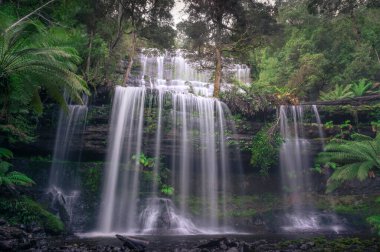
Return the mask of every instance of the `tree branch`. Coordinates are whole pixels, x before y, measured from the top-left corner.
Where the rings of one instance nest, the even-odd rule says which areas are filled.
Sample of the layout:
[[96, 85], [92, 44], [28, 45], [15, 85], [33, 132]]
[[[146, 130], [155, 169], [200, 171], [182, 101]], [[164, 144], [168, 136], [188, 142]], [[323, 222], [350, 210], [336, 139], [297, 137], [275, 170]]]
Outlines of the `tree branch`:
[[37, 13], [37, 12], [56, 0], [52, 0], [48, 2], [38, 8], [25, 16], [14, 23], [5, 30], [5, 32], [9, 32], [8, 31], [22, 22], [27, 19], [34, 14]]

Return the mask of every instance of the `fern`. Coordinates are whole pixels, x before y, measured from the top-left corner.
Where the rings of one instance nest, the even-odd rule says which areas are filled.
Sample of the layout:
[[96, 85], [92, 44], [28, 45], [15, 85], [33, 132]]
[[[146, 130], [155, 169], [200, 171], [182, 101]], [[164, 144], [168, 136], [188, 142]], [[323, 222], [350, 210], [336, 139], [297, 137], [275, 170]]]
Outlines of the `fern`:
[[13, 153], [9, 150], [4, 148], [0, 148], [0, 187], [5, 186], [13, 188], [16, 186], [30, 186], [36, 183], [30, 178], [26, 175], [20, 172], [14, 171], [9, 171], [9, 170], [12, 166], [12, 164], [6, 161], [2, 160], [3, 158], [8, 159], [13, 157]]
[[342, 85], [336, 85], [334, 89], [328, 92], [321, 92], [320, 95], [320, 99], [323, 101], [339, 100], [344, 99], [351, 98], [355, 96], [351, 90], [352, 85], [340, 86]]
[[367, 81], [366, 79], [363, 79], [358, 82], [353, 84], [351, 88], [352, 94], [353, 92], [354, 97], [359, 97], [367, 94], [367, 93], [372, 87], [372, 83]]
[[330, 192], [334, 190], [341, 185], [345, 181], [357, 179], [361, 181], [365, 180], [368, 176], [369, 172], [380, 169], [380, 134], [377, 135], [375, 139], [359, 134], [355, 134], [351, 137], [355, 140], [350, 141], [346, 140], [333, 140], [326, 146], [325, 151], [319, 154], [316, 161], [319, 164], [335, 163], [337, 165], [328, 181], [327, 187], [327, 191]]
[[[79, 64], [81, 60], [77, 53], [73, 48], [52, 46], [45, 42], [43, 37], [46, 32], [43, 26], [32, 22], [25, 22], [7, 31], [3, 31], [0, 40], [0, 88], [5, 91], [0, 94], [0, 104], [3, 106], [2, 113], [9, 113], [12, 105], [12, 97], [17, 97], [20, 95], [14, 91], [16, 90], [25, 94], [24, 99], [27, 99], [28, 104], [38, 113], [42, 113], [42, 103], [38, 93], [44, 91], [62, 106], [67, 109], [67, 105], [63, 96], [64, 91], [68, 94], [72, 100], [82, 104], [81, 96], [83, 92], [89, 95], [87, 85], [83, 79], [75, 73], [77, 64]], [[6, 114], [1, 116], [7, 118]]]

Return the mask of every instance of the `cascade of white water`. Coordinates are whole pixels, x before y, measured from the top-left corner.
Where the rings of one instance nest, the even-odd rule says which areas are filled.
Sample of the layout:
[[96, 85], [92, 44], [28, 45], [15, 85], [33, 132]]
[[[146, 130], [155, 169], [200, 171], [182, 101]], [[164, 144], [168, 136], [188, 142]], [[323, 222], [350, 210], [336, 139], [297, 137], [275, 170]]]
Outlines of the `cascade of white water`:
[[324, 148], [325, 143], [324, 140], [325, 136], [324, 135], [323, 129], [323, 125], [321, 121], [317, 106], [316, 105], [312, 105], [312, 107], [316, 120], [316, 121], [318, 125], [319, 137], [320, 137], [323, 148]]
[[[116, 230], [132, 229], [136, 227], [135, 219], [137, 208], [139, 174], [138, 170], [138, 157], [141, 152], [143, 128], [143, 119], [146, 88], [132, 87], [127, 88], [117, 87], [113, 103], [113, 109], [111, 119], [108, 151], [107, 152], [107, 164], [103, 192], [103, 200], [100, 212], [99, 221], [99, 225], [103, 232], [110, 232]], [[121, 193], [123, 200], [118, 197]], [[134, 159], [132, 155], [136, 155]], [[123, 150], [130, 150], [124, 152]]]
[[[164, 92], [160, 87], [158, 90], [157, 102], [158, 112], [157, 118], [158, 116], [157, 122], [157, 126], [155, 144], [155, 155], [154, 153], [155, 162], [153, 172], [153, 176], [156, 178], [159, 176], [160, 158], [161, 145], [162, 137], [162, 120], [163, 106]], [[157, 196], [158, 188], [158, 180], [154, 179], [153, 186], [153, 196]]]
[[[87, 105], [68, 105], [68, 111], [60, 111], [59, 119], [57, 128], [52, 162], [49, 179], [49, 185], [47, 192], [52, 198], [52, 207], [56, 208], [57, 204], [64, 207], [65, 210], [71, 224], [73, 217], [73, 210], [80, 193], [79, 182], [73, 171], [74, 171], [73, 167], [67, 167], [67, 161], [80, 161], [80, 151], [72, 152], [73, 149], [79, 150], [77, 147], [81, 145], [82, 135], [85, 127], [85, 123], [88, 109]], [[76, 148], [72, 148], [76, 145]]]
[[322, 219], [329, 220], [333, 223], [337, 222], [335, 215], [323, 216], [317, 215], [313, 209], [313, 202], [309, 202], [306, 195], [310, 189], [310, 172], [308, 171], [311, 167], [310, 156], [311, 158], [311, 145], [309, 140], [305, 136], [305, 126], [304, 115], [306, 111], [314, 114], [314, 118], [318, 125], [319, 139], [320, 137], [322, 148], [324, 135], [321, 120], [316, 105], [310, 106], [280, 106], [280, 124], [281, 134], [284, 140], [280, 150], [280, 163], [282, 183], [286, 204], [291, 203], [290, 213], [286, 216], [287, 218], [286, 225], [282, 228], [287, 231], [304, 230], [310, 231], [320, 229], [331, 229], [336, 231], [338, 226], [336, 224], [328, 226]]
[[[98, 231], [106, 233], [119, 232], [145, 233], [160, 232], [184, 234], [200, 233], [204, 230], [219, 232], [223, 231], [226, 224], [226, 199], [230, 193], [230, 172], [233, 161], [229, 153], [234, 150], [228, 146], [226, 139], [226, 130], [234, 131], [227, 122], [228, 108], [217, 99], [193, 95], [199, 93], [206, 96], [212, 95], [212, 86], [207, 82], [209, 78], [208, 73], [197, 72], [180, 54], [172, 55], [166, 54], [157, 56], [149, 55], [141, 56], [141, 78], [149, 77], [152, 82], [151, 89], [145, 89], [145, 81], [141, 81], [142, 87], [117, 87], [114, 98], [108, 144], [107, 165], [105, 175], [101, 209], [99, 214]], [[140, 153], [154, 158], [154, 167], [142, 166], [139, 162]], [[168, 198], [162, 198], [165, 182], [174, 188], [173, 202]], [[192, 199], [199, 203], [199, 210], [196, 215], [192, 214], [190, 203]], [[170, 177], [165, 173], [168, 169], [162, 165], [168, 152], [171, 156], [169, 163]], [[170, 148], [165, 147], [166, 141], [171, 144]]]

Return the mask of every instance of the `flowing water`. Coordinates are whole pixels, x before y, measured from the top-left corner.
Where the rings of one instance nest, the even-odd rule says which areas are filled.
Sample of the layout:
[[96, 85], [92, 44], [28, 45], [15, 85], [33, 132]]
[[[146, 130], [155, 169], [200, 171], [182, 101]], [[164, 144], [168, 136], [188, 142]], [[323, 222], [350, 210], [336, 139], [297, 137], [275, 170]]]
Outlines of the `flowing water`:
[[[282, 228], [287, 231], [300, 231], [298, 230], [312, 231], [326, 229], [340, 230], [340, 228], [334, 215], [326, 215], [322, 216], [316, 213], [312, 203], [308, 199], [306, 195], [311, 192], [311, 185], [310, 170], [312, 166], [311, 159], [313, 152], [310, 140], [306, 138], [305, 125], [308, 123], [316, 122], [318, 127], [319, 136], [322, 148], [324, 147], [324, 135], [321, 120], [318, 111], [317, 106], [314, 105], [310, 106], [281, 106], [279, 111], [280, 117], [280, 129], [284, 142], [281, 146], [280, 151], [280, 164], [282, 183], [284, 194], [285, 204], [291, 206], [290, 213], [285, 216], [285, 224]], [[311, 115], [311, 118], [306, 117]]]
[[[140, 56], [141, 66], [140, 87], [116, 87], [113, 103], [108, 143], [107, 162], [97, 232], [105, 234], [117, 232], [147, 234], [155, 233], [180, 234], [213, 233], [228, 231], [227, 222], [226, 198], [229, 193], [233, 193], [231, 177], [232, 167], [237, 175], [241, 170], [238, 156], [235, 147], [230, 147], [226, 137], [232, 134], [234, 129], [227, 106], [218, 100], [210, 97], [213, 92], [213, 86], [210, 82], [211, 72], [200, 72], [178, 52], [155, 55], [144, 53]], [[233, 75], [244, 82], [249, 80], [249, 68], [245, 66], [231, 67], [235, 71]]]
[[[64, 217], [60, 217], [71, 224], [74, 215], [73, 211], [76, 202], [80, 195], [79, 182], [73, 168], [68, 162], [76, 162], [80, 161], [80, 150], [78, 153], [78, 148], [81, 144], [88, 109], [86, 105], [68, 105], [68, 111], [61, 110], [60, 113], [56, 134], [54, 151], [49, 180], [49, 185], [47, 192], [51, 197], [51, 203], [53, 208], [60, 212], [60, 215], [67, 215]], [[58, 210], [63, 207], [65, 210], [65, 214]]]

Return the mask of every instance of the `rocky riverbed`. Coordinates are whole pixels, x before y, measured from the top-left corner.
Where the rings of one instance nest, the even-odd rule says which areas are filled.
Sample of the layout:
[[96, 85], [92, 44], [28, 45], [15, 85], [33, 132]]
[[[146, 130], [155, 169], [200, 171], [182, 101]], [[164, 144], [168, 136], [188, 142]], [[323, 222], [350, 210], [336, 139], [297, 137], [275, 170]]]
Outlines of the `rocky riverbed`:
[[[375, 252], [380, 250], [380, 238], [368, 236], [363, 237], [344, 235], [296, 235], [259, 235], [246, 235], [228, 235], [224, 236], [218, 235], [171, 236], [139, 236], [139, 238], [148, 242], [144, 250], [139, 251], [149, 251], [164, 252], [168, 251], [183, 252], [201, 252], [224, 251], [230, 252], [261, 251], [289, 251], [287, 252], [299, 251], [371, 251]], [[54, 251], [59, 252], [102, 251], [106, 252], [117, 251], [136, 251], [138, 250], [130, 250], [124, 242], [114, 237], [83, 237], [71, 235], [61, 236], [53, 236], [46, 234], [44, 230], [40, 227], [31, 225], [27, 226], [13, 226], [0, 219], [0, 251]]]

